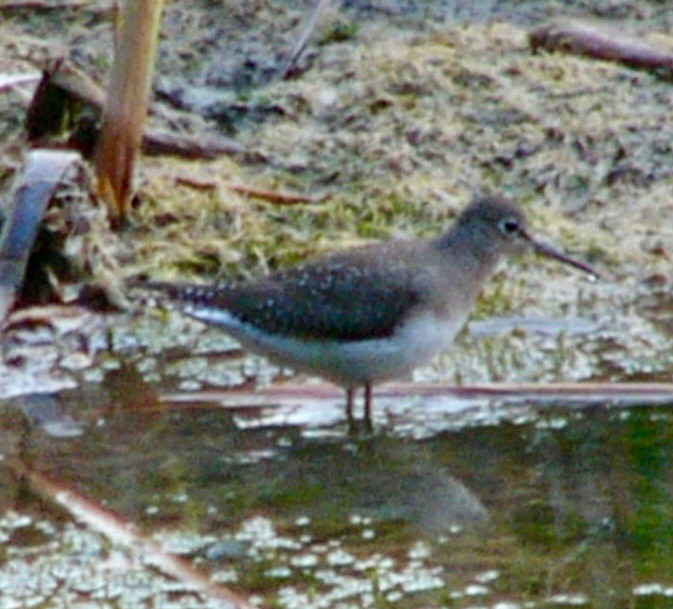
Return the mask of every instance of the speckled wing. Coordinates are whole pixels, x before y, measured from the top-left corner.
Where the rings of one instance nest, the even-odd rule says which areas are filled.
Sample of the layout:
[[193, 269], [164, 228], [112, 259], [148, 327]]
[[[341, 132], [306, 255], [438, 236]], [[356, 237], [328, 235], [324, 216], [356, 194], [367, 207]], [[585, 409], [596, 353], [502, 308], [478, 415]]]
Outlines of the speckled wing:
[[[256, 281], [211, 287], [162, 284], [148, 284], [149, 289], [159, 289], [171, 299], [185, 305], [185, 313], [198, 317], [196, 310], [210, 308], [226, 311], [238, 321], [252, 325], [268, 333], [305, 339], [356, 341], [390, 336], [406, 313], [422, 299], [422, 286], [417, 277], [410, 276], [409, 266], [387, 255], [387, 248], [364, 248], [335, 255], [270, 275]], [[372, 264], [371, 252], [381, 255], [376, 264]]]

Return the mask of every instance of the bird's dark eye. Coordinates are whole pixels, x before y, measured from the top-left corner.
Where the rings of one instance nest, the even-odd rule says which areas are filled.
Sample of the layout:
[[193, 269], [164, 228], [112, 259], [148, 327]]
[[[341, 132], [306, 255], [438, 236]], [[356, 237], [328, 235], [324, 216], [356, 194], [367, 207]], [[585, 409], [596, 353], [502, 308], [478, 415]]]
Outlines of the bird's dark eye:
[[508, 218], [500, 221], [500, 228], [502, 233], [506, 235], [513, 235], [519, 232], [521, 227], [520, 223], [517, 219], [513, 218]]

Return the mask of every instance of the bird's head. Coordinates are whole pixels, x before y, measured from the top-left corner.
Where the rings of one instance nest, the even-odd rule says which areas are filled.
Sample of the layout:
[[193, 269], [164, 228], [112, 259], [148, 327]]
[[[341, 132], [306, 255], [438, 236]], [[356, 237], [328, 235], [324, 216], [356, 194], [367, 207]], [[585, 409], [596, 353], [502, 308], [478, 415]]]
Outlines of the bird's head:
[[532, 250], [539, 255], [554, 259], [598, 278], [596, 271], [586, 263], [575, 259], [536, 239], [529, 232], [526, 219], [522, 211], [503, 197], [491, 196], [475, 200], [462, 211], [456, 222], [456, 230], [467, 236], [477, 252], [483, 252], [495, 257], [519, 255]]

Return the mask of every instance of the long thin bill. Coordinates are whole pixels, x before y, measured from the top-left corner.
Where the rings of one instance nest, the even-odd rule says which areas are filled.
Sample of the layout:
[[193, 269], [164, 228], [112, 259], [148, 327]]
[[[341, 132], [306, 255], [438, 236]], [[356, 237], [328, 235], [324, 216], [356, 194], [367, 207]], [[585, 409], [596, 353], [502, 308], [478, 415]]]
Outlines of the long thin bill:
[[547, 244], [539, 242], [532, 238], [529, 234], [524, 235], [530, 242], [535, 252], [540, 255], [551, 258], [580, 270], [590, 275], [595, 279], [599, 279], [600, 275], [588, 264], [573, 258], [559, 251]]

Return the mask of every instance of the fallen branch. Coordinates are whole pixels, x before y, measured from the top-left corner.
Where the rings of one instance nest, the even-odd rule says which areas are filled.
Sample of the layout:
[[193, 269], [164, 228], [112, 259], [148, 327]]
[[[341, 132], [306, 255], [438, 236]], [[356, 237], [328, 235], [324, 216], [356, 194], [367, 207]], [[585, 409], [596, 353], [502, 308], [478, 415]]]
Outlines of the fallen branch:
[[33, 492], [43, 498], [64, 508], [73, 518], [94, 530], [106, 536], [111, 542], [124, 546], [139, 557], [139, 561], [159, 570], [164, 574], [182, 582], [204, 595], [225, 602], [223, 609], [254, 609], [247, 600], [230, 590], [211, 581], [208, 576], [193, 568], [187, 561], [165, 552], [159, 543], [149, 540], [142, 536], [135, 526], [60, 481], [54, 480], [32, 469], [20, 459], [9, 459], [7, 462], [17, 477], [25, 481]]
[[[229, 184], [225, 187], [232, 191], [247, 197], [260, 199], [278, 205], [286, 205], [303, 204], [320, 203], [328, 199], [331, 195], [327, 193], [322, 195], [306, 195], [268, 190], [255, 188], [242, 185], [231, 185]], [[174, 178], [177, 184], [198, 190], [213, 190], [218, 187], [218, 182], [213, 179], [206, 179], [190, 176], [181, 175]]]
[[632, 68], [651, 72], [664, 80], [673, 80], [673, 52], [611, 30], [591, 24], [572, 21], [568, 22], [555, 21], [538, 27], [529, 33], [529, 46], [534, 53], [541, 49], [549, 51], [561, 51], [566, 53], [619, 63]]
[[295, 194], [278, 192], [269, 190], [252, 188], [242, 185], [228, 185], [229, 189], [239, 194], [250, 197], [261, 199], [279, 205], [287, 205], [311, 203], [319, 203], [324, 201], [329, 198], [330, 194], [325, 194], [317, 196]]
[[214, 135], [203, 133], [194, 135], [153, 129], [148, 131], [144, 134], [142, 145], [142, 152], [148, 155], [173, 155], [189, 159], [213, 159], [224, 154], [231, 155], [241, 154], [245, 152], [245, 148], [234, 140], [220, 135]]
[[[75, 125], [69, 143], [86, 157], [90, 156], [98, 137], [98, 122], [105, 104], [105, 93], [102, 88], [84, 73], [67, 61], [60, 59], [53, 62], [44, 70], [27, 112], [26, 126], [31, 142], [39, 141], [62, 130], [65, 117], [77, 112], [80, 119]], [[174, 155], [192, 159], [211, 159], [224, 154], [232, 155], [246, 153], [245, 148], [233, 140], [221, 135], [202, 132], [193, 134], [180, 133], [148, 128], [142, 136], [142, 151], [149, 155]], [[28, 74], [20, 80], [16, 77], [8, 81], [9, 86], [19, 82], [29, 82], [36, 79], [36, 74]], [[90, 111], [84, 115], [91, 120], [82, 120], [82, 113], [74, 109], [79, 103]]]
[[[594, 403], [604, 401], [619, 405], [636, 403], [643, 404], [673, 403], [673, 383], [630, 383], [579, 382], [575, 383], [493, 383], [459, 386], [437, 383], [385, 383], [375, 390], [376, 397], [385, 398], [404, 398], [419, 396], [473, 399], [493, 398], [502, 401], [530, 400], [572, 402], [585, 401]], [[220, 390], [166, 394], [159, 396], [162, 403], [226, 402], [226, 406], [234, 408], [243, 405], [267, 405], [287, 402], [296, 403], [305, 400], [314, 403], [321, 400], [330, 401], [342, 399], [344, 391], [335, 385], [324, 383], [301, 384], [288, 382], [258, 389]]]

